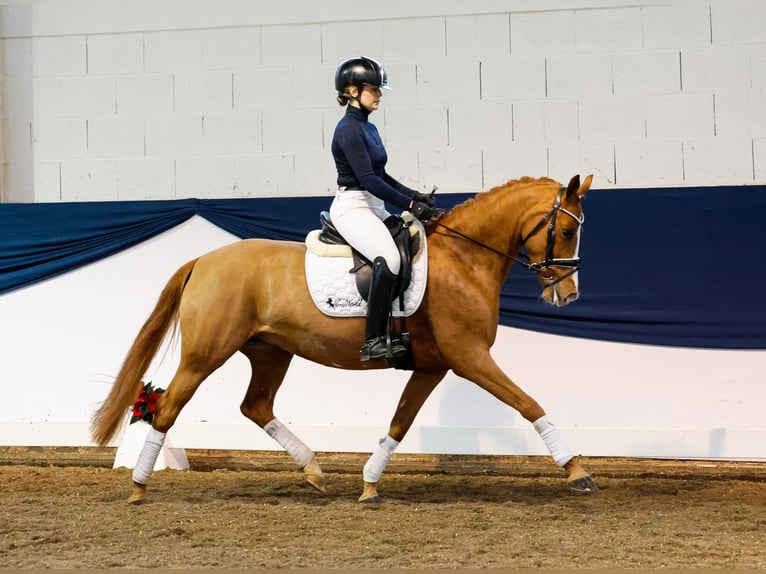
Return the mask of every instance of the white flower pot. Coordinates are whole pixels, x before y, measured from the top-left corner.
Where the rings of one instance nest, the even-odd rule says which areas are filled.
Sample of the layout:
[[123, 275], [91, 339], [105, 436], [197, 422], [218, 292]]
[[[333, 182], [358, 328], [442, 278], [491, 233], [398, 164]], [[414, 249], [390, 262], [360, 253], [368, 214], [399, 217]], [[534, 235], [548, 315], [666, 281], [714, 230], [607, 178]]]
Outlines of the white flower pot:
[[[127, 424], [115, 457], [113, 468], [125, 467], [134, 468], [144, 444], [148, 432], [150, 428], [150, 424], [144, 421], [137, 421], [132, 424]], [[153, 469], [155, 471], [167, 468], [182, 470], [189, 469], [189, 463], [184, 449], [172, 447], [170, 436], [166, 435], [164, 443]]]

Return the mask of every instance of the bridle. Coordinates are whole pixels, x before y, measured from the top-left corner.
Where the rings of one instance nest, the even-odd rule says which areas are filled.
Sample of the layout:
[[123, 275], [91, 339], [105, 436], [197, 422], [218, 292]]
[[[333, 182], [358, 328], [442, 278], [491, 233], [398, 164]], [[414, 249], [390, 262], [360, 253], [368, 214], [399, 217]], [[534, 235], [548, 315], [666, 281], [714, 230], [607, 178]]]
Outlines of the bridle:
[[560, 187], [552, 207], [522, 240], [522, 247], [533, 236], [540, 232], [547, 225], [547, 242], [544, 260], [534, 263], [530, 261], [529, 257], [525, 252], [514, 255], [498, 250], [437, 221], [436, 225], [441, 227], [458, 236], [494, 253], [518, 263], [530, 271], [538, 275], [545, 270], [556, 267], [570, 269], [566, 274], [551, 280], [546, 279], [546, 288], [554, 286], [579, 270], [580, 260], [579, 255], [572, 258], [555, 258], [553, 254], [555, 243], [555, 228], [558, 212], [564, 213], [575, 220], [578, 224], [578, 235], [584, 222], [584, 214], [579, 217], [562, 206], [562, 200], [566, 187]]

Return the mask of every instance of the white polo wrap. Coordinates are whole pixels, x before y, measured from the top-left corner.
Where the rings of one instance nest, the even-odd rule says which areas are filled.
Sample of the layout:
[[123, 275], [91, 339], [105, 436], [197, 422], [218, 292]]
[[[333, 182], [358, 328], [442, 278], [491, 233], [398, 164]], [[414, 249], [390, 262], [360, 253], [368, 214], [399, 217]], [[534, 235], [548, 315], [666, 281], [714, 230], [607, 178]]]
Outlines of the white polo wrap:
[[380, 440], [379, 444], [366, 463], [363, 470], [363, 478], [365, 482], [373, 483], [377, 483], [394, 452], [400, 443], [387, 435], [387, 436]]
[[555, 462], [562, 467], [573, 458], [573, 455], [564, 442], [555, 426], [551, 423], [546, 414], [533, 423], [535, 430], [539, 433]]
[[314, 453], [296, 436], [285, 426], [279, 420], [275, 418], [263, 427], [266, 432], [277, 442], [282, 446], [300, 468], [304, 468], [314, 458]]
[[132, 476], [134, 482], [145, 485], [147, 484], [165, 440], [166, 433], [158, 431], [151, 426], [146, 437], [145, 442], [133, 471]]

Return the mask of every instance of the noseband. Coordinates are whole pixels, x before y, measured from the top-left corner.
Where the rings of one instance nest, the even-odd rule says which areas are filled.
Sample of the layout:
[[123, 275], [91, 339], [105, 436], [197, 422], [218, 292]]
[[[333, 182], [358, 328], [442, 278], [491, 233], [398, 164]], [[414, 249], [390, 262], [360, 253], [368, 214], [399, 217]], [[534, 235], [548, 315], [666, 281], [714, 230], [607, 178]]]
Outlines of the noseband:
[[481, 247], [518, 263], [535, 274], [539, 274], [545, 270], [555, 267], [568, 268], [568, 272], [558, 278], [548, 281], [545, 288], [552, 287], [578, 271], [580, 263], [579, 255], [572, 258], [555, 258], [553, 254], [555, 243], [555, 226], [558, 213], [561, 212], [573, 218], [581, 228], [584, 222], [584, 214], [579, 217], [570, 211], [562, 207], [561, 203], [566, 187], [560, 187], [552, 207], [547, 213], [527, 235], [522, 240], [522, 246], [533, 236], [538, 233], [547, 225], [547, 240], [545, 256], [544, 260], [532, 263], [526, 253], [520, 253], [516, 256], [503, 252], [466, 235], [437, 221], [437, 225]]

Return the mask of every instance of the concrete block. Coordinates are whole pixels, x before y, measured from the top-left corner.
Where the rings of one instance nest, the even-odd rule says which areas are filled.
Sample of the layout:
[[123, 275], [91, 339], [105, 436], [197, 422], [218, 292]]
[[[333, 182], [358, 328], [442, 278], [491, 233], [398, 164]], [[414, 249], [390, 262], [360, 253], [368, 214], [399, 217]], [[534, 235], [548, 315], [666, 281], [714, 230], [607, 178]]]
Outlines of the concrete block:
[[417, 61], [421, 62], [440, 58], [446, 55], [445, 43], [446, 43], [444, 18], [431, 17], [433, 18], [419, 18], [389, 19], [384, 21], [384, 30], [383, 43], [384, 53], [383, 57], [385, 62], [400, 61]]
[[55, 160], [81, 158], [86, 157], [87, 145], [87, 138], [86, 119], [41, 119], [32, 121], [32, 138], [35, 161]]
[[576, 49], [581, 52], [615, 52], [642, 49], [643, 36], [642, 21], [642, 7], [620, 7], [616, 8], [585, 10], [579, 10], [575, 12], [576, 40]]
[[[715, 135], [725, 137], [747, 136], [751, 135], [751, 121], [750, 98], [747, 93], [724, 92], [714, 95]], [[756, 131], [762, 130], [766, 127], [761, 121], [757, 121]]]
[[578, 102], [574, 100], [549, 100], [544, 102], [545, 140], [548, 144], [572, 143], [579, 140], [579, 117]]
[[175, 195], [179, 198], [215, 198], [238, 197], [243, 196], [238, 188], [234, 169], [236, 157], [230, 156], [207, 157], [180, 158], [175, 161], [175, 176], [176, 180]]
[[643, 35], [644, 49], [649, 50], [709, 46], [711, 42], [710, 4], [703, 2], [671, 2], [663, 4], [643, 6]]
[[[58, 162], [39, 162], [33, 163], [30, 159], [26, 161], [10, 161], [3, 166], [3, 172], [2, 189], [0, 189], [0, 200], [4, 203], [31, 203], [43, 201], [35, 197], [34, 168], [38, 168], [43, 164], [52, 164], [55, 168], [55, 174], [56, 182], [55, 186], [45, 185], [41, 182], [40, 189], [44, 188], [49, 189], [52, 187], [58, 190]], [[45, 176], [41, 175], [41, 179]]]
[[140, 157], [144, 155], [145, 136], [144, 127], [144, 118], [126, 117], [114, 117], [110, 118], [94, 118], [87, 121], [87, 131], [88, 135], [87, 144], [89, 157], [104, 158]]
[[420, 181], [425, 182], [431, 187], [435, 183], [443, 193], [460, 192], [477, 192], [482, 190], [483, 184], [482, 153], [480, 149], [474, 148], [447, 148], [439, 150], [423, 150], [419, 151], [420, 171]]
[[335, 67], [325, 66], [292, 68], [293, 103], [295, 108], [327, 108], [331, 106], [337, 106], [334, 84]]
[[31, 78], [19, 76], [3, 78], [2, 95], [3, 95], [2, 112], [4, 119], [23, 119], [30, 120], [33, 115], [33, 82]]
[[736, 91], [743, 91], [750, 88], [750, 54], [748, 49], [744, 47], [713, 47], [711, 48], [688, 49], [682, 51], [682, 88], [685, 93]]
[[749, 47], [750, 51], [750, 88], [753, 90], [766, 91], [766, 44], [763, 44]]
[[449, 145], [455, 147], [464, 147], [482, 149], [487, 147], [507, 145], [511, 143], [513, 134], [512, 107], [510, 103], [504, 102], [482, 102], [475, 104], [460, 104], [449, 107], [448, 113]]
[[2, 69], [5, 77], [20, 77], [31, 78], [33, 74], [32, 38], [5, 38], [0, 41], [0, 60], [2, 63]]
[[428, 103], [449, 103], [479, 101], [480, 97], [480, 63], [475, 60], [453, 59], [427, 62], [417, 65], [417, 97], [419, 102]]
[[609, 98], [591, 98], [582, 100], [579, 105], [579, 132], [581, 141], [593, 143], [610, 142], [625, 140], [640, 140], [646, 138], [646, 116], [644, 100], [640, 98], [607, 97]]
[[410, 149], [438, 149], [445, 148], [448, 142], [447, 123], [447, 106], [401, 106], [384, 110], [386, 133], [386, 145], [388, 150], [395, 149], [401, 150]]
[[322, 112], [317, 110], [294, 110], [289, 115], [277, 114], [263, 114], [263, 146], [264, 152], [283, 152], [316, 151], [322, 150]]
[[[296, 153], [294, 157], [294, 195], [298, 196], [333, 196], [337, 188], [337, 173], [331, 157], [324, 152], [304, 152]], [[332, 200], [328, 197], [327, 208]], [[319, 219], [317, 214], [317, 228], [319, 225]]]
[[228, 70], [253, 68], [261, 65], [261, 27], [246, 27], [240, 28], [228, 27], [221, 29], [202, 30], [201, 35], [202, 59], [202, 67], [206, 70]]
[[658, 140], [698, 138], [711, 137], [714, 133], [713, 97], [709, 94], [681, 94], [683, 95], [651, 96], [646, 99], [647, 133], [647, 138]]
[[489, 58], [509, 55], [511, 51], [510, 16], [504, 13], [497, 14], [485, 14], [458, 16], [449, 16], [445, 19], [446, 23], [446, 56], [451, 57], [463, 58], [472, 57]]
[[389, 84], [393, 89], [384, 94], [384, 106], [412, 104], [417, 101], [417, 66], [415, 63], [403, 62], [384, 63], [389, 79]]
[[117, 172], [115, 160], [95, 159], [77, 159], [61, 161], [61, 201], [86, 201], [115, 200], [117, 196]]
[[168, 114], [173, 112], [173, 77], [168, 74], [146, 74], [144, 75], [131, 75], [118, 77], [114, 80], [116, 99], [116, 114], [121, 115], [139, 115], [146, 116]]
[[737, 185], [752, 184], [754, 180], [754, 169], [752, 140], [744, 137], [736, 138], [717, 137], [713, 139], [687, 141], [683, 143], [685, 184], [690, 185]]
[[549, 172], [548, 167], [548, 151], [547, 146], [516, 144], [489, 147], [483, 150], [483, 189], [487, 190], [496, 186], [501, 185], [510, 180], [518, 179], [524, 176], [536, 177], [547, 176]]
[[[31, 191], [34, 202], [56, 202], [63, 201], [61, 185], [61, 161], [35, 161], [32, 166], [32, 172], [33, 186]], [[17, 178], [13, 180], [25, 182], [26, 178], [21, 179]]]
[[546, 142], [545, 101], [528, 101], [526, 102], [515, 102], [512, 104], [513, 120], [513, 142], [523, 144], [542, 144]]
[[[322, 59], [323, 63], [336, 69], [341, 63], [347, 59], [358, 56], [366, 56], [378, 60], [383, 59], [383, 20], [363, 21], [353, 21], [329, 22], [321, 24]], [[385, 66], [388, 72], [388, 62], [381, 62]]]
[[87, 50], [88, 74], [95, 75], [118, 74], [139, 74], [143, 72], [144, 58], [144, 40], [142, 34], [106, 34], [102, 35], [95, 35], [87, 37]]
[[[4, 161], [10, 163], [28, 163], [32, 161], [32, 122], [27, 119], [10, 119], [3, 121], [3, 130], [2, 134], [3, 142], [2, 149]], [[40, 120], [44, 122], [47, 120]]]
[[88, 77], [56, 78], [36, 78], [32, 80], [33, 92], [33, 103], [35, 118], [64, 118], [110, 116], [115, 114], [115, 83], [111, 77]]
[[573, 54], [569, 55], [555, 55], [547, 57], [547, 96], [551, 98], [582, 98], [607, 96], [613, 94], [612, 58], [611, 54]]
[[565, 184], [577, 173], [583, 178], [590, 174], [594, 176], [592, 187], [597, 188], [614, 187], [615, 180], [614, 146], [609, 144], [570, 144], [568, 145], [555, 145], [549, 146], [549, 171], [552, 177]]
[[766, 184], [766, 138], [760, 138], [752, 140], [753, 150], [754, 174], [755, 184], [761, 185]]
[[166, 72], [174, 73], [196, 71], [202, 70], [202, 47], [201, 30], [176, 30], [174, 31], [150, 32], [144, 33], [144, 45], [145, 71], [149, 73], [158, 73]]
[[196, 156], [202, 153], [202, 117], [195, 115], [186, 116], [157, 116], [145, 118], [146, 144], [146, 155], [150, 157], [163, 156]]
[[117, 177], [117, 200], [159, 200], [172, 199], [176, 198], [175, 179], [175, 161], [170, 158], [121, 158], [116, 161]]
[[262, 112], [239, 112], [236, 113], [208, 114], [203, 117], [203, 150], [206, 155], [253, 153], [262, 152]]
[[262, 66], [270, 67], [274, 66], [281, 67], [318, 65], [322, 63], [321, 26], [315, 24], [305, 25], [273, 26], [263, 27], [261, 32], [262, 44]]
[[760, 0], [729, 0], [723, 1], [711, 2], [710, 9], [712, 24], [712, 43], [720, 46], [763, 43], [766, 39], [766, 31], [763, 26], [766, 21], [766, 4]]
[[577, 31], [574, 11], [560, 10], [562, 11], [543, 11], [512, 13], [510, 17], [510, 23], [511, 53], [515, 55], [529, 55], [542, 56], [554, 54], [570, 54], [576, 51], [576, 35]]
[[233, 78], [231, 72], [221, 71], [207, 71], [195, 73], [181, 73], [174, 76], [174, 112], [183, 114], [219, 112], [233, 110]]
[[235, 181], [237, 186], [237, 192], [240, 197], [292, 196], [295, 190], [294, 177], [294, 158], [293, 154], [271, 153], [265, 153], [254, 155], [234, 156]]
[[613, 54], [613, 70], [614, 92], [616, 96], [625, 96], [675, 94], [681, 92], [681, 59], [678, 51], [660, 50], [639, 52]]
[[[766, 137], [766, 92], [751, 92], [747, 94], [747, 104], [749, 132], [747, 135], [759, 138]], [[724, 132], [718, 135], [725, 135]]]
[[509, 100], [546, 98], [546, 67], [544, 58], [539, 56], [509, 56], [511, 57], [482, 60], [481, 65], [481, 99], [486, 101], [497, 100]]
[[33, 75], [38, 78], [47, 77], [81, 76], [87, 73], [86, 37], [79, 35], [73, 36], [45, 37], [32, 37]]
[[683, 160], [682, 143], [674, 141], [665, 141], [661, 142], [619, 142], [615, 144], [615, 174], [616, 184], [621, 187], [645, 187], [678, 186], [683, 185]]
[[292, 91], [292, 78], [291, 69], [286, 68], [275, 68], [235, 71], [233, 77], [233, 106], [236, 111], [267, 111], [284, 110], [292, 107], [292, 97], [285, 96]]

